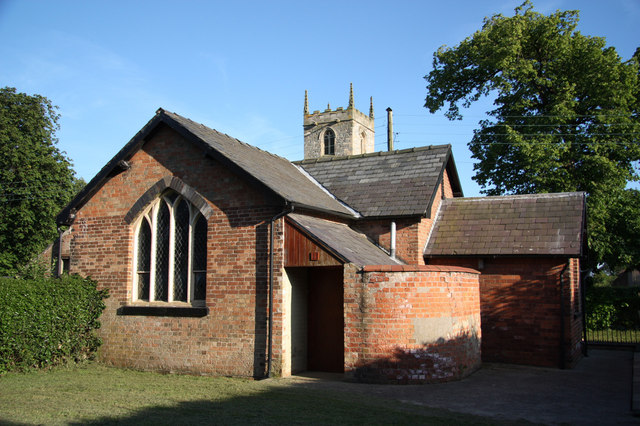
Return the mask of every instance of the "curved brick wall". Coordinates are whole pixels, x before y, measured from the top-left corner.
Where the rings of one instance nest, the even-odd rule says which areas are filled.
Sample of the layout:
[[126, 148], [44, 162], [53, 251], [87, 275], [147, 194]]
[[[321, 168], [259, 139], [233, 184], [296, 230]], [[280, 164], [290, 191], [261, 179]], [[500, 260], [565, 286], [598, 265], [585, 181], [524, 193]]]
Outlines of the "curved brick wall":
[[409, 265], [405, 266], [366, 266], [361, 273], [349, 266], [345, 267], [345, 374], [355, 380], [369, 382], [413, 384], [455, 380], [464, 377], [479, 368], [481, 361], [481, 336], [479, 282], [479, 273], [471, 269], [458, 267]]

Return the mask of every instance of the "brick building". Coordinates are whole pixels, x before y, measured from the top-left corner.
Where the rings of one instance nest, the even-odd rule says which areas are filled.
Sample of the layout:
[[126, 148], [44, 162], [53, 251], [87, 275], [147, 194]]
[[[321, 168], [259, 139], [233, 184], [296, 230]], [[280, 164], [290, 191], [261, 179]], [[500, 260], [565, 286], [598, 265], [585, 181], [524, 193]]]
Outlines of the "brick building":
[[[102, 318], [100, 359], [110, 364], [142, 369], [242, 376], [288, 375], [307, 370], [339, 372], [355, 380], [400, 383], [421, 383], [461, 378], [479, 368], [482, 359], [556, 366], [571, 366], [580, 354], [579, 260], [583, 241], [584, 199], [580, 193], [486, 199], [491, 208], [484, 209], [485, 203], [464, 198], [449, 145], [385, 152], [373, 152], [373, 106], [367, 116], [354, 109], [352, 93], [348, 108], [310, 113], [304, 96], [305, 160], [293, 163], [162, 109], [135, 135], [58, 216], [58, 223], [69, 227], [60, 244], [60, 263], [72, 273], [91, 276], [111, 292]], [[506, 212], [501, 200], [510, 205], [510, 215], [492, 221], [493, 208]]]

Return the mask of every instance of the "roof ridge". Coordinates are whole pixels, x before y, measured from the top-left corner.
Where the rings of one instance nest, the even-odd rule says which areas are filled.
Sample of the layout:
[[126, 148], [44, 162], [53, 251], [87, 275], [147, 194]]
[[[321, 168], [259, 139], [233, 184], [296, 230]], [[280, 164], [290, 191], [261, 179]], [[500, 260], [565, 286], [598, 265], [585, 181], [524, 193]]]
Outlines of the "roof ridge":
[[451, 148], [451, 144], [442, 144], [440, 145], [431, 145], [419, 147], [406, 148], [406, 149], [390, 151], [378, 151], [370, 153], [356, 154], [340, 156], [325, 156], [317, 158], [294, 161], [291, 163], [298, 164], [309, 164], [326, 162], [339, 161], [363, 158], [399, 155], [414, 152], [419, 152], [445, 148]]
[[167, 111], [159, 107], [157, 113], [163, 112], [167, 115], [173, 115], [194, 124], [195, 125], [203, 128], [209, 131], [212, 131], [219, 135], [221, 135], [246, 147], [257, 150], [261, 152], [269, 155], [278, 159], [290, 162], [285, 158], [260, 148], [259, 147], [242, 141], [236, 138], [218, 130], [210, 127], [202, 123], [197, 122], [189, 118], [174, 112]]
[[568, 191], [566, 192], [543, 193], [525, 194], [513, 194], [507, 195], [468, 197], [455, 197], [445, 199], [449, 202], [478, 202], [496, 200], [521, 199], [532, 198], [557, 198], [582, 195], [586, 193], [582, 191]]

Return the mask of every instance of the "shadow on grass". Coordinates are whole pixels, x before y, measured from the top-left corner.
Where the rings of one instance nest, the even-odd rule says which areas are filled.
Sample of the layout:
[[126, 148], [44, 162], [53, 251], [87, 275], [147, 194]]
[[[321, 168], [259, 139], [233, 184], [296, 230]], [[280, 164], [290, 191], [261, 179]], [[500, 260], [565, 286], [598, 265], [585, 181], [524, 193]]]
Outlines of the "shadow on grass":
[[69, 425], [143, 425], [186, 424], [193, 425], [226, 424], [339, 424], [343, 425], [380, 424], [434, 424], [438, 425], [461, 424], [496, 424], [479, 417], [459, 415], [436, 409], [432, 413], [412, 412], [411, 407], [401, 408], [389, 401], [365, 399], [344, 393], [331, 393], [324, 391], [313, 391], [295, 386], [277, 386], [250, 396], [235, 397], [221, 400], [212, 399], [180, 402], [135, 410], [129, 414], [80, 419], [64, 422]]
[[0, 417], [0, 426], [24, 426], [28, 424], [26, 423], [21, 423], [8, 421], [4, 420]]

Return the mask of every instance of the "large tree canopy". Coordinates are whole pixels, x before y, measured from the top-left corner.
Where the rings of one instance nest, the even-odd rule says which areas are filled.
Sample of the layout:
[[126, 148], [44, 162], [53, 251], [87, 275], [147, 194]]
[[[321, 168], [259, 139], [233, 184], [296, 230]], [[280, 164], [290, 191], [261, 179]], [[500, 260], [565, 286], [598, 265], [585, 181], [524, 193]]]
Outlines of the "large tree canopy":
[[39, 95], [18, 94], [14, 88], [5, 87], [0, 90], [0, 276], [15, 274], [57, 236], [55, 216], [70, 200], [78, 185], [69, 160], [57, 147], [58, 115], [55, 108], [48, 99]]
[[[459, 106], [467, 107], [484, 96], [494, 97], [495, 109], [487, 113], [489, 118], [480, 122], [468, 147], [476, 161], [474, 178], [488, 195], [574, 191], [585, 191], [588, 195], [588, 222], [590, 257], [592, 264], [607, 261], [612, 268], [640, 262], [640, 255], [628, 257], [630, 247], [619, 243], [631, 234], [619, 220], [612, 226], [607, 221], [616, 215], [610, 209], [620, 205], [620, 200], [637, 200], [637, 194], [624, 189], [630, 181], [637, 181], [640, 149], [638, 53], [624, 62], [612, 47], [607, 47], [604, 38], [586, 36], [576, 31], [579, 11], [558, 11], [548, 16], [535, 12], [529, 0], [516, 9], [514, 16], [495, 15], [485, 20], [482, 28], [453, 48], [443, 46], [434, 54], [433, 69], [426, 77], [428, 92], [425, 105], [432, 113], [446, 106], [449, 119], [461, 119]], [[640, 244], [637, 233], [631, 246]], [[640, 213], [640, 206], [636, 203], [635, 217]]]

